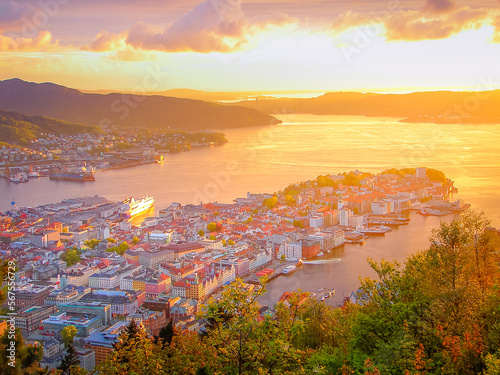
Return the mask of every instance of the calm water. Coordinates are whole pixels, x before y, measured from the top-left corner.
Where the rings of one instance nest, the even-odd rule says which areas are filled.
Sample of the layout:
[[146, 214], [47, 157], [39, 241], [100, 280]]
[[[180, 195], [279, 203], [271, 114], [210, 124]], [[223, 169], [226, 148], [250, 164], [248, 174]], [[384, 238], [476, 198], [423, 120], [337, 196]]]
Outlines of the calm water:
[[[165, 163], [97, 173], [97, 181], [91, 183], [57, 182], [44, 178], [24, 184], [13, 184], [0, 179], [0, 212], [9, 209], [13, 200], [19, 206], [34, 206], [67, 198], [89, 195], [101, 195], [113, 200], [121, 200], [128, 196], [154, 195], [156, 208], [161, 209], [175, 201], [185, 204], [212, 201], [227, 202], [248, 192], [274, 192], [292, 183], [314, 178], [321, 174], [336, 173], [357, 169], [365, 171], [378, 172], [388, 168], [396, 168], [425, 166], [442, 170], [459, 188], [459, 197], [472, 204], [474, 209], [483, 209], [496, 226], [500, 225], [500, 125], [459, 125], [403, 124], [391, 118], [369, 118], [348, 116], [282, 115], [283, 125], [245, 129], [224, 130], [230, 143], [216, 148], [204, 148], [181, 154], [165, 155]], [[424, 218], [416, 214], [409, 226], [395, 231], [385, 238], [373, 238], [362, 247], [346, 246], [335, 255], [343, 260], [338, 263], [304, 266], [303, 270], [288, 277], [276, 280], [269, 287], [269, 295], [275, 297], [282, 290], [301, 286], [305, 290], [316, 290], [324, 286], [336, 287], [338, 294], [347, 293], [358, 286], [357, 275], [369, 275], [366, 257], [404, 260], [407, 255], [427, 247], [427, 238], [432, 228], [439, 224], [439, 218]]]

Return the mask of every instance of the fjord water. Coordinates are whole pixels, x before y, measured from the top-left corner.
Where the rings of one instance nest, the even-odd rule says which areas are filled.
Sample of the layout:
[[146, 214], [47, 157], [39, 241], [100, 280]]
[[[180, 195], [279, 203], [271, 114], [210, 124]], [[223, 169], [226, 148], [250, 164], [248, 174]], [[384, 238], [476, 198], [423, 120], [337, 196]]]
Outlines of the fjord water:
[[[388, 168], [427, 167], [441, 170], [454, 181], [459, 190], [458, 197], [470, 203], [474, 209], [483, 210], [493, 221], [493, 225], [500, 226], [500, 125], [423, 124], [406, 124], [392, 118], [370, 118], [354, 116], [278, 115], [284, 123], [280, 125], [252, 128], [223, 130], [230, 142], [221, 147], [196, 149], [185, 153], [165, 155], [164, 163], [100, 172], [96, 176], [96, 182], [81, 183], [54, 181], [44, 178], [24, 184], [13, 184], [0, 179], [0, 212], [9, 209], [13, 200], [17, 206], [34, 206], [73, 197], [101, 195], [113, 200], [122, 200], [129, 196], [153, 195], [156, 209], [164, 208], [174, 201], [184, 204], [212, 201], [228, 202], [249, 192], [275, 192], [292, 183], [316, 178], [320, 174], [337, 173], [358, 169], [363, 171], [380, 172]], [[303, 270], [288, 277], [283, 277], [271, 283], [268, 295], [274, 298], [283, 290], [299, 287], [312, 291], [328, 285], [346, 293], [357, 287], [357, 275], [369, 275], [366, 257], [404, 260], [408, 254], [427, 248], [429, 234], [442, 218], [413, 216], [410, 225], [394, 231], [385, 238], [371, 238], [364, 246], [350, 245], [339, 249], [333, 256], [343, 259], [337, 263], [304, 266]]]

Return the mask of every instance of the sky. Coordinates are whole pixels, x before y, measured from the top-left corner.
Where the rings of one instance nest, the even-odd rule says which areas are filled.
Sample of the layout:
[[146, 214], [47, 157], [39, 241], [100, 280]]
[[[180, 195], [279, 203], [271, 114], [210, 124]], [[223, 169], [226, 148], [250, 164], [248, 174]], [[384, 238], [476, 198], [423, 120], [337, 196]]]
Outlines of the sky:
[[51, 82], [83, 90], [160, 91], [176, 88], [187, 88], [211, 91], [284, 90], [341, 91], [407, 91], [448, 89], [457, 90], [483, 90], [500, 88], [500, 0], [273, 0], [17, 0], [0, 0], [0, 80], [15, 78], [36, 82]]

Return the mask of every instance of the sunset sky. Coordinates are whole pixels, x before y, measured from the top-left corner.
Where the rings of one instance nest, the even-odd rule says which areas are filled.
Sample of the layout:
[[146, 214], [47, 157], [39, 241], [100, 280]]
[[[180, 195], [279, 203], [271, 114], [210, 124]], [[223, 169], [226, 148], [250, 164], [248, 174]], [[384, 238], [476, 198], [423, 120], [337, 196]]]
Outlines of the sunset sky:
[[0, 79], [18, 78], [38, 82], [51, 82], [86, 90], [110, 89], [114, 90], [159, 91], [174, 88], [187, 88], [216, 91], [255, 90], [344, 90], [405, 91], [429, 89], [492, 89], [500, 86], [500, 0], [404, 0], [400, 1], [382, 0], [273, 0], [39, 0], [0, 0]]

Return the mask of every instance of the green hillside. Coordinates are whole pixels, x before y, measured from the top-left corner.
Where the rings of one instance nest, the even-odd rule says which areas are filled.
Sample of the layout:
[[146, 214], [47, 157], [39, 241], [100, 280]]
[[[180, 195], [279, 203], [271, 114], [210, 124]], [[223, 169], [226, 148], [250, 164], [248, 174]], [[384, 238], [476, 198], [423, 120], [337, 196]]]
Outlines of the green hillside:
[[71, 123], [58, 120], [46, 117], [38, 116], [30, 116], [12, 112], [0, 110], [0, 141], [7, 142], [13, 144], [26, 145], [32, 140], [38, 138], [42, 133], [60, 135], [93, 134], [102, 133], [98, 127]]

